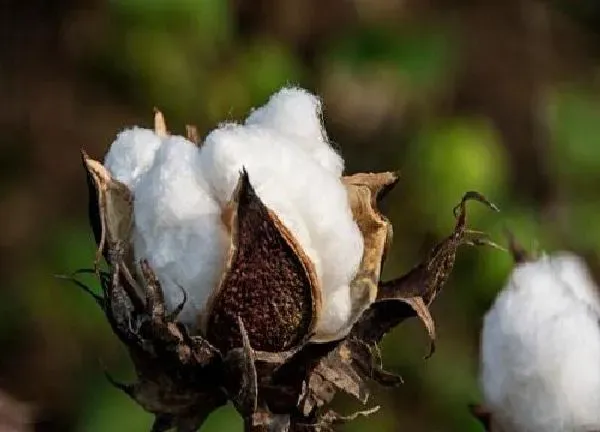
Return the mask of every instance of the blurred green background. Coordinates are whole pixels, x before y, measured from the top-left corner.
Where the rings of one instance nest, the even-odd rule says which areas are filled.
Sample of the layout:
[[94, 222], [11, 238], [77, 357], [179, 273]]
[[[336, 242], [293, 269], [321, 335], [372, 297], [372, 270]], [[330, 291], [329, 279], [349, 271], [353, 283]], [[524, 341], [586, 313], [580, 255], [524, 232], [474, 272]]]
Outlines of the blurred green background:
[[[183, 132], [185, 123], [196, 123], [203, 136], [220, 121], [240, 119], [282, 85], [299, 84], [323, 96], [328, 135], [346, 158], [348, 171], [400, 170], [403, 178], [384, 206], [395, 226], [395, 243], [384, 272], [387, 278], [402, 274], [418, 261], [433, 243], [448, 233], [453, 224], [452, 209], [465, 190], [477, 189], [501, 207], [502, 214], [494, 214], [475, 204], [471, 208], [471, 227], [486, 230], [502, 244], [504, 227], [510, 228], [526, 246], [551, 250], [569, 248], [585, 255], [596, 270], [600, 245], [600, 151], [600, 5], [597, 1], [471, 0], [57, 0], [3, 1], [0, 7], [0, 267], [3, 275], [0, 303], [0, 431], [147, 431], [152, 419], [103, 379], [104, 367], [123, 380], [133, 379], [128, 358], [90, 297], [51, 276], [91, 265], [95, 245], [86, 221], [87, 194], [78, 150], [83, 146], [92, 155], [100, 158], [119, 130], [131, 125], [151, 126], [153, 106], [161, 107], [173, 132]], [[437, 354], [424, 362], [428, 341], [416, 320], [393, 331], [382, 344], [384, 364], [404, 377], [405, 385], [393, 390], [377, 390], [371, 403], [383, 406], [378, 414], [340, 429], [348, 431], [481, 431], [466, 407], [479, 400], [477, 369], [478, 338], [483, 314], [503, 284], [512, 265], [508, 255], [497, 250], [463, 248], [450, 281], [433, 307], [439, 333]], [[212, 416], [202, 431], [239, 431], [242, 423], [231, 408], [223, 408]], [[31, 428], [17, 426], [28, 410], [36, 421]], [[340, 399], [340, 409], [348, 412], [357, 406]]]

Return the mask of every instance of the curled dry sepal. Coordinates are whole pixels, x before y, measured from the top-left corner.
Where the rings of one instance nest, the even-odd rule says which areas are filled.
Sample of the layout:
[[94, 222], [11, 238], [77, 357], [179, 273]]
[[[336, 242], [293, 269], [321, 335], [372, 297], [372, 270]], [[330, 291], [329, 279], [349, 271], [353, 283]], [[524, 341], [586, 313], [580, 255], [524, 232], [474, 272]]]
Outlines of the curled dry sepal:
[[[451, 272], [459, 245], [491, 243], [484, 234], [466, 229], [466, 202], [474, 199], [497, 209], [477, 192], [467, 192], [454, 211], [457, 222], [452, 233], [436, 245], [420, 264], [398, 279], [381, 283], [380, 272], [392, 239], [392, 224], [379, 212], [378, 203], [399, 180], [393, 172], [356, 174], [339, 178], [347, 195], [349, 208], [362, 238], [362, 259], [348, 286], [351, 306], [345, 315], [345, 322], [333, 336], [325, 336], [316, 328], [326, 302], [314, 264], [292, 232], [263, 201], [255, 189], [252, 172], [242, 169], [231, 197], [221, 208], [221, 219], [228, 235], [228, 249], [218, 286], [208, 301], [197, 326], [179, 318], [187, 299], [188, 287], [181, 287], [182, 302], [177, 306], [168, 309], [160, 279], [147, 260], [137, 258], [131, 233], [135, 224], [134, 191], [111, 175], [105, 166], [82, 153], [90, 190], [90, 219], [98, 245], [96, 268], [104, 295], [98, 296], [74, 279], [96, 298], [116, 334], [127, 347], [137, 372], [137, 382], [131, 385], [115, 384], [156, 417], [152, 431], [195, 431], [213, 410], [231, 401], [243, 418], [246, 430], [285, 431], [328, 431], [338, 424], [374, 412], [376, 408], [345, 417], [326, 408], [337, 392], [342, 390], [366, 404], [369, 394], [367, 382], [372, 380], [388, 387], [401, 383], [401, 378], [382, 369], [377, 346], [384, 335], [407, 318], [419, 316], [434, 343], [435, 329], [429, 308]], [[167, 135], [164, 119], [158, 111], [155, 120], [155, 134], [161, 138]], [[195, 129], [188, 128], [188, 140], [198, 142]], [[105, 258], [109, 270], [99, 270], [101, 255]]]

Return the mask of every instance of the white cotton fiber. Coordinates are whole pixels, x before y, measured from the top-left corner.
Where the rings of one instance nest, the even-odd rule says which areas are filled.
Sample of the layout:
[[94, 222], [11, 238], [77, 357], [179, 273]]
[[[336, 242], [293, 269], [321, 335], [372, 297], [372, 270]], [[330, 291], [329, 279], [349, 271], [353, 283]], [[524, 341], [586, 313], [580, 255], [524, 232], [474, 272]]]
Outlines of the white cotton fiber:
[[342, 173], [344, 168], [344, 161], [330, 145], [322, 123], [322, 111], [321, 102], [319, 98], [303, 89], [297, 88], [284, 88], [272, 96], [266, 105], [253, 111], [246, 121], [246, 125], [256, 125], [272, 129], [284, 134], [289, 135], [292, 140], [288, 141], [300, 146], [321, 164], [325, 169], [339, 177]]
[[519, 432], [568, 432], [600, 430], [600, 335], [599, 320], [600, 303], [597, 290], [583, 261], [572, 254], [564, 253], [520, 265], [514, 270], [507, 285], [485, 317], [481, 343], [481, 383], [486, 405], [504, 430]]
[[[261, 122], [248, 122], [245, 126], [229, 124], [222, 126], [208, 135], [201, 150], [200, 167], [218, 200], [223, 203], [230, 199], [243, 167], [248, 173], [251, 184], [267, 207], [274, 211], [292, 233], [315, 266], [319, 280], [322, 284], [324, 305], [323, 317], [317, 325], [317, 333], [324, 335], [333, 335], [343, 327], [349, 317], [350, 305], [349, 284], [357, 272], [363, 254], [363, 239], [351, 213], [346, 190], [338, 175], [325, 168], [309, 151], [310, 147], [298, 143], [298, 138], [280, 130], [293, 130], [299, 125], [284, 123], [303, 120], [292, 116], [280, 115], [277, 104], [270, 106], [279, 99], [273, 97], [267, 106], [255, 111], [263, 114]], [[335, 308], [331, 304], [333, 294], [341, 290], [335, 298]]]
[[229, 244], [226, 233], [221, 221], [221, 208], [207, 191], [207, 187], [198, 170], [198, 151], [195, 145], [181, 137], [169, 136], [164, 141], [157, 153], [153, 166], [140, 179], [134, 194], [135, 225], [134, 244], [136, 259], [146, 258], [159, 278], [169, 307], [174, 308], [183, 300], [182, 288], [187, 291], [188, 300], [181, 316], [182, 322], [194, 325], [198, 313], [203, 309], [209, 296], [217, 285], [224, 266], [225, 254]]
[[352, 324], [349, 320], [352, 310], [352, 300], [350, 290], [348, 285], [342, 285], [332, 290], [328, 290], [323, 298], [323, 309], [325, 313], [320, 318], [316, 331], [315, 339], [325, 341], [330, 339], [333, 340], [338, 336], [340, 332], [344, 332], [350, 330]]
[[134, 189], [138, 180], [150, 167], [154, 161], [155, 154], [161, 144], [161, 138], [155, 134], [152, 130], [135, 127], [121, 132], [111, 146], [105, 157], [104, 165], [108, 169], [112, 176], [132, 189]]

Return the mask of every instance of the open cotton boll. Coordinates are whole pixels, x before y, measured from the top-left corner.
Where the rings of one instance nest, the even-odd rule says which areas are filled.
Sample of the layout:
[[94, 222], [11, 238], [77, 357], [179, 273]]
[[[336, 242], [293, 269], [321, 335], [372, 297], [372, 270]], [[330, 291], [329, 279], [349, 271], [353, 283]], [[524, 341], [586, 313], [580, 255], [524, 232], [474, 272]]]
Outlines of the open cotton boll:
[[152, 130], [135, 127], [120, 132], [115, 140], [111, 145], [108, 152], [105, 157], [104, 166], [108, 169], [112, 176], [129, 187], [130, 189], [134, 189], [138, 180], [150, 167], [154, 160], [156, 152], [161, 144], [161, 138]]
[[553, 257], [544, 257], [536, 262], [520, 264], [513, 272], [507, 286], [499, 295], [484, 321], [481, 351], [481, 382], [486, 404], [496, 421], [506, 430], [518, 432], [543, 432], [585, 431], [600, 430], [600, 335], [597, 292], [583, 261], [572, 254], [560, 254]]
[[314, 95], [301, 88], [284, 88], [271, 96], [267, 104], [253, 111], [246, 121], [246, 125], [256, 125], [274, 129], [293, 138], [289, 143], [295, 143], [306, 151], [326, 169], [337, 176], [341, 176], [344, 168], [344, 161], [330, 145], [322, 123], [322, 109], [320, 99]]
[[198, 314], [205, 306], [208, 298], [217, 285], [224, 266], [225, 255], [228, 245], [227, 235], [221, 220], [221, 207], [212, 199], [205, 183], [197, 169], [198, 150], [195, 145], [181, 137], [171, 136], [166, 138], [157, 153], [154, 164], [140, 180], [134, 196], [135, 228], [134, 243], [136, 259], [147, 259], [159, 278], [168, 306], [174, 308], [183, 300], [182, 289], [186, 291], [188, 299], [181, 315], [181, 320], [187, 324], [195, 324]]
[[[337, 290], [344, 289], [349, 292], [349, 284], [357, 272], [363, 254], [363, 239], [350, 210], [346, 189], [339, 178], [327, 170], [300, 147], [291, 142], [291, 137], [272, 129], [254, 125], [243, 126], [229, 124], [211, 132], [206, 139], [200, 153], [200, 167], [218, 200], [223, 203], [229, 200], [238, 181], [241, 170], [246, 169], [253, 187], [266, 206], [276, 213], [283, 223], [292, 233], [314, 265], [323, 290], [324, 305], [328, 305], [328, 297]], [[324, 308], [322, 323], [328, 323], [324, 328], [318, 323], [317, 332], [334, 333], [343, 327], [349, 316], [349, 308], [342, 307], [343, 313], [338, 313], [332, 308]]]

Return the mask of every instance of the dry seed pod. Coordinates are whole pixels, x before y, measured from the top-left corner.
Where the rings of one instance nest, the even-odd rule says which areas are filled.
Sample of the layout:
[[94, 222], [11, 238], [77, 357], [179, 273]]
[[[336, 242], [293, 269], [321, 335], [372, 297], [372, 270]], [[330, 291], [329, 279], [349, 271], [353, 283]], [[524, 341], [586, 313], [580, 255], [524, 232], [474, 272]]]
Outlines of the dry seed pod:
[[[90, 179], [91, 219], [99, 245], [105, 253], [110, 270], [98, 273], [103, 289], [103, 298], [99, 301], [114, 331], [127, 346], [138, 373], [138, 382], [132, 385], [117, 384], [145, 409], [157, 415], [153, 431], [164, 431], [174, 428], [180, 431], [196, 430], [210, 412], [230, 400], [244, 418], [246, 430], [299, 431], [325, 431], [356, 416], [341, 416], [325, 408], [339, 389], [366, 404], [369, 398], [368, 379], [389, 386], [401, 384], [400, 378], [382, 369], [377, 344], [385, 334], [405, 319], [414, 316], [420, 317], [434, 338], [433, 320], [428, 309], [452, 269], [457, 248], [462, 244], [483, 244], [485, 239], [466, 229], [466, 201], [474, 199], [492, 206], [479, 193], [467, 193], [455, 211], [457, 222], [453, 233], [439, 243], [424, 261], [403, 277], [386, 283], [380, 282], [380, 273], [387, 250], [391, 247], [392, 225], [376, 206], [399, 179], [394, 173], [361, 173], [335, 180], [345, 195], [348, 211], [362, 243], [362, 256], [348, 285], [349, 305], [342, 324], [330, 332], [316, 332], [317, 325], [327, 310], [324, 296], [332, 295], [323, 284], [323, 270], [313, 261], [314, 253], [307, 250], [297, 228], [288, 226], [285, 219], [264, 201], [265, 183], [250, 170], [238, 172], [237, 185], [231, 199], [222, 205], [216, 221], [227, 237], [224, 268], [199, 316], [199, 325], [182, 321], [180, 314], [194, 293], [182, 286], [179, 306], [167, 308], [164, 271], [153, 268], [150, 259], [135, 263], [130, 255], [140, 256], [132, 239], [140, 236], [134, 198], [140, 183], [122, 184], [98, 162], [85, 157], [85, 166]], [[339, 161], [326, 147], [310, 148], [311, 155], [324, 151], [328, 158], [319, 169], [333, 168], [332, 175], [337, 176]], [[157, 111], [155, 131], [165, 146], [182, 138], [167, 135], [164, 119]], [[295, 96], [320, 108], [307, 94], [288, 90], [284, 98], [273, 103], [272, 110]], [[193, 150], [200, 152], [214, 151], [206, 144]], [[263, 114], [253, 119], [255, 129]], [[290, 112], [277, 113], [278, 121]], [[373, 409], [356, 414], [369, 415]], [[318, 129], [319, 139], [325, 134]]]
[[243, 172], [233, 199], [230, 226], [232, 226], [231, 243], [225, 272], [209, 306], [210, 313], [208, 317], [207, 338], [223, 350], [240, 345], [240, 337], [236, 330], [238, 319], [242, 320], [256, 349], [273, 352], [286, 351], [300, 344], [312, 331], [321, 306], [320, 294], [314, 268], [292, 236], [275, 214], [266, 208], [252, 188], [247, 173]]

